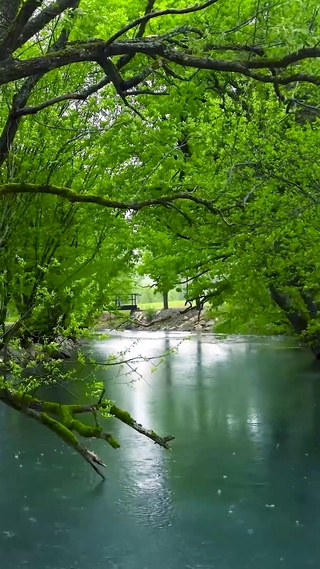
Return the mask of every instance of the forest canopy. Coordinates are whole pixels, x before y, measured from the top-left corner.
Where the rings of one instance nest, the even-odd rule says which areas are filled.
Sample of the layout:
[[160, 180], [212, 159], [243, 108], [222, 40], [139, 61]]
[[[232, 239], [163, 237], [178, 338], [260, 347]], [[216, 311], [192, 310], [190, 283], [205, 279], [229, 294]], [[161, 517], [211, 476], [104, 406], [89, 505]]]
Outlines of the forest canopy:
[[[0, 311], [2, 372], [0, 400], [53, 430], [94, 466], [101, 460], [79, 443], [78, 435], [106, 439], [113, 447], [119, 444], [98, 425], [91, 429], [74, 417], [80, 413], [101, 411], [116, 417], [140, 431], [137, 422], [101, 396], [91, 405], [67, 406], [62, 410], [36, 393], [46, 381], [53, 385], [62, 372], [50, 359], [57, 336], [77, 337], [107, 305], [116, 292], [127, 291], [133, 274], [149, 275], [163, 294], [188, 282], [188, 300], [199, 299], [213, 308], [228, 306], [228, 321], [252, 330], [294, 332], [309, 343], [317, 357], [320, 353], [319, 282], [319, 118], [320, 50], [319, 44], [320, 9], [317, 1], [212, 0], [192, 6], [188, 1], [142, 0], [133, 2], [92, 0], [0, 0]], [[13, 355], [30, 348], [30, 343], [38, 345], [30, 361]], [[142, 428], [145, 434], [166, 448], [168, 440]], [[48, 367], [40, 380], [29, 371], [40, 365]]]

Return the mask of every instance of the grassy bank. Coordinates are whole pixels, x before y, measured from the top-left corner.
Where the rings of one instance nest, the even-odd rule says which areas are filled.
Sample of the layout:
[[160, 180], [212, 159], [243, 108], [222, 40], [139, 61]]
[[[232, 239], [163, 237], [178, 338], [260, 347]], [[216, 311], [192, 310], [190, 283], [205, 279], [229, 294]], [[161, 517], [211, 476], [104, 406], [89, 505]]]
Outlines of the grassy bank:
[[[145, 303], [138, 303], [138, 305], [141, 310], [145, 310], [150, 309], [159, 310], [163, 308], [163, 304], [162, 300], [157, 302]], [[169, 301], [169, 308], [184, 308], [185, 306], [185, 300], [171, 300], [173, 301]]]

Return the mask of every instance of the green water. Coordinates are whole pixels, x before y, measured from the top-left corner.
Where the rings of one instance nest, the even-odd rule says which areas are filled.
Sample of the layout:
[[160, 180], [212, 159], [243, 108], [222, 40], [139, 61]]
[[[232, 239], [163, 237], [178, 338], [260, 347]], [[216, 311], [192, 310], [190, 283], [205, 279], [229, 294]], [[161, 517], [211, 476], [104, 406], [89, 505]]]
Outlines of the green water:
[[[52, 434], [31, 421], [6, 408], [0, 410], [0, 569], [191, 569], [303, 569], [320, 566], [320, 371], [309, 353], [295, 348], [293, 343], [279, 339], [195, 337], [181, 345], [178, 353], [171, 356], [152, 374], [147, 363], [141, 362], [136, 370], [144, 377], [128, 385], [129, 377], [105, 371], [99, 372], [107, 387], [107, 394], [121, 406], [128, 409], [138, 421], [162, 433], [170, 433], [176, 436], [171, 454], [123, 425], [113, 421], [110, 427], [122, 443], [122, 450], [116, 451], [99, 441], [91, 445], [107, 463], [107, 480], [102, 484], [89, 466]], [[91, 344], [96, 357], [102, 361], [108, 353], [130, 348], [133, 355], [157, 356], [180, 341], [178, 335], [161, 333], [138, 334], [128, 333]], [[66, 395], [63, 390], [54, 394], [62, 400]]]

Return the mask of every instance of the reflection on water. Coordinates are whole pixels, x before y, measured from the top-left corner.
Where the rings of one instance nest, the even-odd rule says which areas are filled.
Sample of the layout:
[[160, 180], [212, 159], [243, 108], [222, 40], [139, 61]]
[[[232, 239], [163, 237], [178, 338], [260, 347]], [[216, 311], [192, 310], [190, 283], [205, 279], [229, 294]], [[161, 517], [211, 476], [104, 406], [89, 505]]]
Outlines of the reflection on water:
[[176, 434], [171, 454], [114, 420], [109, 427], [120, 440], [123, 449], [115, 451], [99, 441], [91, 445], [108, 463], [107, 480], [103, 485], [79, 458], [50, 433], [8, 409], [0, 409], [0, 539], [1, 569], [32, 567], [36, 569], [108, 568], [127, 569], [301, 569], [320, 566], [320, 548], [318, 536], [320, 513], [320, 374], [308, 352], [301, 351], [286, 341], [277, 339], [194, 336], [184, 342], [181, 335], [166, 333], [135, 333], [128, 332], [90, 346], [101, 362], [111, 353], [130, 350], [130, 357], [142, 355], [155, 359], [179, 344], [179, 351], [169, 357], [152, 373], [150, 362], [140, 362], [136, 372], [144, 377], [130, 384], [124, 370], [99, 371], [100, 379], [105, 381], [108, 395], [121, 406], [128, 409], [139, 422], [160, 432]]

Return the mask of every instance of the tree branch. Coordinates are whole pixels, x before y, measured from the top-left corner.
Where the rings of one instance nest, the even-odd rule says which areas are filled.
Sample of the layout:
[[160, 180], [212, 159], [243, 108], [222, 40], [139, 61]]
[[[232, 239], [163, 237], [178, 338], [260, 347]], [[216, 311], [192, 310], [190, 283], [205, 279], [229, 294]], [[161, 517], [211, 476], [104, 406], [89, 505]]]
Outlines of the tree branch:
[[12, 103], [12, 110], [9, 114], [0, 136], [0, 165], [2, 165], [6, 159], [13, 141], [18, 130], [20, 121], [17, 119], [20, 115], [15, 113], [15, 109], [25, 105], [34, 87], [39, 81], [43, 74], [39, 76], [28, 77], [13, 98]]
[[29, 395], [25, 395], [17, 392], [10, 391], [5, 389], [0, 389], [0, 400], [10, 407], [39, 422], [59, 436], [65, 443], [81, 455], [90, 465], [94, 469], [96, 473], [104, 479], [104, 475], [100, 471], [96, 465], [105, 466], [104, 462], [94, 453], [82, 445], [72, 431], [64, 423], [53, 418], [46, 412], [42, 409], [48, 407], [52, 414], [60, 415], [58, 409], [62, 407], [60, 404], [48, 402], [43, 403]]
[[[86, 62], [92, 61], [100, 64], [106, 58], [117, 56], [133, 56], [139, 53], [155, 58], [160, 58], [160, 66], [164, 60], [184, 67], [234, 73], [249, 77], [264, 83], [286, 85], [295, 82], [308, 82], [316, 85], [320, 84], [320, 75], [301, 73], [281, 76], [280, 72], [276, 77], [270, 74], [271, 69], [277, 69], [281, 72], [290, 66], [301, 61], [320, 57], [320, 48], [305, 48], [279, 59], [234, 60], [215, 59], [203, 57], [197, 57], [166, 45], [160, 37], [137, 39], [115, 42], [110, 45], [101, 40], [92, 40], [85, 42], [78, 42], [70, 44], [63, 50], [38, 57], [22, 60], [14, 60], [8, 59], [0, 64], [0, 85], [29, 76], [33, 76], [42, 73], [46, 73], [73, 63]], [[255, 73], [255, 69], [266, 70], [267, 74]]]
[[[31, 112], [21, 112], [21, 108], [24, 108], [34, 88], [44, 75], [44, 72], [34, 76], [28, 77], [13, 98], [11, 111], [8, 116], [7, 120], [0, 137], [0, 167], [6, 159], [19, 127], [21, 117], [26, 114], [35, 114]], [[56, 50], [64, 48], [69, 36], [70, 30], [63, 28], [56, 42], [48, 50], [49, 53]], [[80, 0], [72, 0], [74, 5], [77, 6]]]
[[170, 435], [162, 437], [152, 430], [147, 429], [140, 424], [127, 412], [119, 408], [107, 400], [102, 401], [103, 393], [99, 399], [98, 403], [90, 405], [62, 405], [58, 403], [49, 401], [42, 401], [28, 394], [13, 390], [2, 388], [0, 391], [0, 400], [10, 407], [39, 422], [59, 436], [65, 443], [81, 455], [102, 478], [105, 478], [96, 465], [105, 466], [104, 462], [93, 452], [89, 450], [80, 443], [74, 432], [85, 438], [100, 438], [105, 440], [114, 448], [119, 448], [120, 444], [111, 434], [103, 432], [98, 423], [93, 427], [88, 425], [74, 418], [75, 414], [94, 413], [97, 411], [105, 411], [141, 434], [152, 440], [157, 444], [166, 449], [169, 449], [168, 442], [175, 438]]
[[165, 206], [177, 200], [187, 200], [202, 205], [212, 213], [216, 215], [218, 214], [227, 225], [230, 225], [223, 215], [220, 209], [213, 205], [212, 201], [199, 197], [190, 192], [182, 192], [157, 198], [153, 198], [136, 202], [125, 202], [110, 200], [104, 197], [91, 194], [78, 194], [68, 188], [47, 185], [43, 186], [34, 184], [13, 183], [7, 184], [0, 184], [0, 198], [9, 195], [16, 195], [21, 193], [40, 194], [51, 194], [66, 199], [72, 203], [91, 203], [110, 208], [128, 211], [138, 211], [146, 207], [155, 206]]
[[[139, 25], [144, 24], [144, 27], [148, 21], [154, 18], [169, 15], [186, 14], [203, 10], [211, 5], [215, 4], [219, 0], [209, 0], [207, 2], [182, 9], [172, 9], [162, 10], [155, 12], [151, 12], [145, 13], [145, 15], [124, 26], [117, 32], [106, 41], [106, 47], [110, 45], [117, 40], [117, 39], [128, 31]], [[152, 5], [152, 2], [148, 3]]]
[[0, 43], [0, 48], [2, 55], [2, 60], [10, 56], [16, 48], [17, 39], [20, 34], [36, 9], [40, 7], [44, 0], [26, 0], [11, 25], [2, 39]]
[[161, 446], [166, 449], [169, 449], [168, 442], [174, 439], [175, 437], [171, 435], [161, 437], [156, 433], [152, 430], [147, 429], [140, 424], [136, 422], [128, 412], [122, 410], [113, 404], [110, 408], [110, 413], [122, 422], [126, 424], [136, 431], [143, 435], [152, 440], [157, 444]]
[[[142, 21], [136, 35], [137, 38], [141, 38], [144, 34], [148, 20], [146, 19]], [[144, 15], [146, 16], [150, 14], [151, 14], [152, 10], [153, 10], [154, 6], [156, 0], [148, 0]]]
[[106, 77], [98, 83], [81, 92], [77, 93], [67, 93], [50, 99], [39, 104], [38, 105], [20, 108], [12, 111], [11, 116], [16, 117], [20, 117], [26, 115], [35, 114], [44, 109], [54, 105], [60, 102], [68, 100], [80, 100], [84, 101], [91, 95], [97, 92], [105, 86], [110, 83], [110, 79]]
[[24, 29], [18, 38], [16, 42], [15, 49], [17, 49], [23, 45], [36, 34], [40, 31], [51, 21], [68, 9], [77, 7], [79, 3], [79, 0], [56, 0], [43, 9], [40, 14], [31, 19], [26, 25]]
[[98, 469], [97, 464], [101, 466], [106, 467], [105, 463], [93, 452], [89, 450], [79, 442], [77, 438], [70, 430], [65, 428], [60, 422], [50, 417], [47, 413], [34, 411], [32, 408], [23, 408], [22, 406], [21, 411], [31, 418], [41, 423], [46, 427], [55, 433], [69, 446], [75, 450], [86, 460], [99, 476], [105, 479], [105, 478], [101, 471]]
[[154, 441], [158, 445], [169, 450], [168, 442], [175, 439], [175, 437], [171, 435], [167, 435], [163, 437], [160, 436], [152, 430], [147, 429], [137, 422], [128, 412], [121, 409], [112, 403], [110, 406], [110, 401], [104, 401], [100, 402], [100, 398], [97, 404], [81, 406], [82, 405], [68, 405], [72, 414], [77, 414], [86, 413], [107, 408], [110, 414], [133, 429]]

